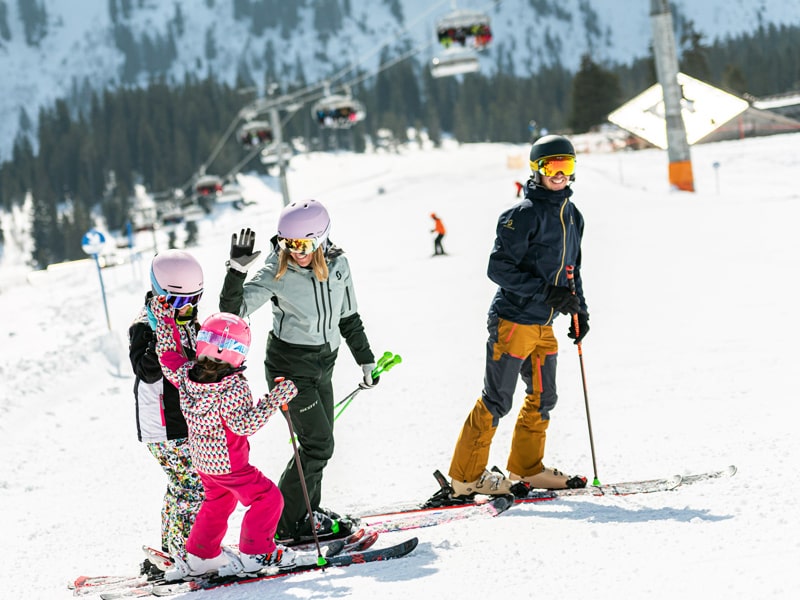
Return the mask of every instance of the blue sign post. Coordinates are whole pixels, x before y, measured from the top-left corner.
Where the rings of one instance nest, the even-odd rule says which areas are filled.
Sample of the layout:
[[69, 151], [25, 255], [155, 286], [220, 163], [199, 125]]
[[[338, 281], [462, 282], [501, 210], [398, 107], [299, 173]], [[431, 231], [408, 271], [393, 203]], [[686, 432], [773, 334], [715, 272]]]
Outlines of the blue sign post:
[[98, 254], [104, 246], [106, 241], [104, 234], [97, 229], [92, 229], [85, 233], [82, 239], [82, 248], [84, 252], [94, 258], [100, 282], [101, 291], [105, 312], [108, 327], [111, 331], [111, 324], [107, 304], [101, 268], [99, 263]]

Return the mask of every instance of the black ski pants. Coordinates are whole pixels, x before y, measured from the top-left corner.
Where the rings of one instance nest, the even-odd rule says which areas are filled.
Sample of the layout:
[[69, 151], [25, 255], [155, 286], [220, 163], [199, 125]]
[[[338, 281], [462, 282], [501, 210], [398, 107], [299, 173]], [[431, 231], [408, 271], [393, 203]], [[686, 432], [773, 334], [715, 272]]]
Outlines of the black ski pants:
[[[265, 364], [267, 381], [271, 390], [275, 385], [275, 378], [282, 377], [292, 380], [298, 388], [298, 394], [288, 405], [293, 427], [297, 437], [300, 459], [312, 509], [319, 509], [321, 500], [323, 471], [334, 452], [333, 420], [334, 416], [332, 378], [333, 370], [338, 350], [331, 350], [327, 344], [322, 346], [305, 346], [287, 343], [270, 333], [266, 353]], [[301, 526], [306, 521], [307, 511], [294, 454], [280, 477], [278, 485], [284, 497], [284, 508], [278, 527], [277, 534], [279, 538], [293, 537], [303, 532]]]

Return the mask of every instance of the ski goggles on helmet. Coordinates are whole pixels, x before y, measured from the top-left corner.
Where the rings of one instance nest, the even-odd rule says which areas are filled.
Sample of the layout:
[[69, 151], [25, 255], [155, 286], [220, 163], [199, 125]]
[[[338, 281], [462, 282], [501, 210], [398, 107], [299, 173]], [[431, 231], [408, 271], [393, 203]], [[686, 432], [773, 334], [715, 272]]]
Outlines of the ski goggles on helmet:
[[184, 308], [186, 306], [197, 306], [203, 294], [202, 290], [201, 292], [189, 296], [182, 295], [166, 294], [166, 300], [173, 308], [178, 309]]
[[545, 176], [550, 177], [555, 176], [558, 172], [562, 172], [566, 176], [570, 176], [574, 174], [575, 170], [575, 164], [576, 160], [574, 156], [566, 155], [555, 155], [541, 158], [535, 161], [531, 161], [531, 167], [533, 171], [536, 171]]
[[171, 293], [161, 287], [156, 279], [154, 274], [151, 271], [151, 283], [153, 293], [158, 296], [164, 296], [167, 302], [175, 309], [180, 309], [188, 305], [197, 306], [203, 294], [203, 290], [202, 289], [192, 294], [179, 294]]
[[306, 255], [310, 255], [319, 247], [320, 243], [318, 238], [299, 238], [295, 239], [291, 238], [284, 238], [278, 237], [278, 243], [279, 247], [284, 250], [292, 253], [296, 253]]
[[197, 335], [197, 341], [206, 343], [216, 347], [219, 351], [228, 350], [235, 352], [243, 356], [248, 355], [249, 347], [240, 341], [228, 336], [226, 333], [218, 333], [201, 328]]

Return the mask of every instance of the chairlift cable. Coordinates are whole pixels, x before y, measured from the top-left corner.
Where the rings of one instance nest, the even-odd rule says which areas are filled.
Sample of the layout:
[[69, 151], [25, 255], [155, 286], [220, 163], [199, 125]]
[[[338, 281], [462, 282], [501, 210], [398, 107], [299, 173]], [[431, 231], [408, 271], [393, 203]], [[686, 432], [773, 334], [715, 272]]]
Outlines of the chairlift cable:
[[[180, 189], [185, 193], [191, 190], [193, 183], [215, 160], [231, 136], [236, 130], [241, 120], [249, 120], [244, 116], [251, 114], [255, 117], [273, 108], [299, 103], [305, 104], [324, 98], [326, 95], [314, 91], [341, 78], [362, 63], [391, 44], [399, 40], [420, 21], [449, 0], [440, 0], [420, 15], [390, 40], [379, 46], [372, 52], [364, 56], [358, 61], [349, 65], [333, 75], [321, 81], [291, 93], [278, 96], [258, 99], [242, 108], [236, 115], [213, 149], [208, 158]], [[435, 42], [426, 42], [378, 66], [375, 70], [354, 78], [336, 88], [345, 90], [378, 75], [385, 70], [431, 47]], [[503, 0], [493, 0], [487, 4], [487, 9], [500, 4]], [[298, 111], [294, 110], [281, 125], [286, 123]], [[254, 157], [248, 155], [245, 161], [240, 161], [239, 167]], [[225, 179], [235, 171], [231, 170]], [[311, 96], [304, 99], [306, 95]]]

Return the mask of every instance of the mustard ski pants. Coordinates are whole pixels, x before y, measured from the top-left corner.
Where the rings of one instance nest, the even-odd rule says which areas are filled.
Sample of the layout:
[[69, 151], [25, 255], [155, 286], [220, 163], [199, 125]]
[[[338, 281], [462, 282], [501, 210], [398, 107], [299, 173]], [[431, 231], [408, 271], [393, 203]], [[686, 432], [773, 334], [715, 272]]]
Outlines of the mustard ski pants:
[[526, 394], [515, 425], [507, 466], [507, 470], [523, 477], [542, 472], [546, 435], [551, 411], [557, 403], [556, 376], [558, 344], [550, 325], [522, 325], [490, 316], [483, 392], [465, 421], [456, 445], [449, 472], [451, 479], [468, 482], [478, 479], [488, 464], [490, 448], [499, 420], [510, 412], [519, 376], [526, 385]]

